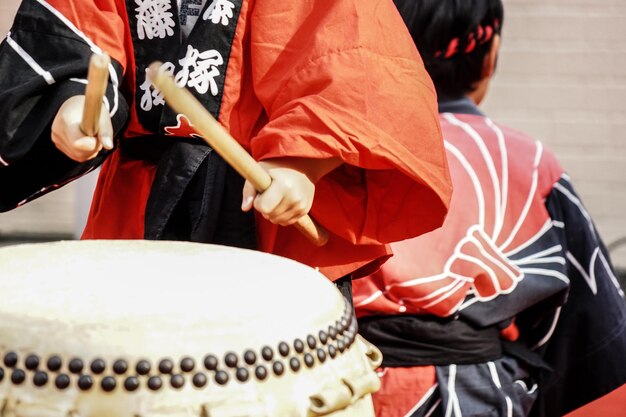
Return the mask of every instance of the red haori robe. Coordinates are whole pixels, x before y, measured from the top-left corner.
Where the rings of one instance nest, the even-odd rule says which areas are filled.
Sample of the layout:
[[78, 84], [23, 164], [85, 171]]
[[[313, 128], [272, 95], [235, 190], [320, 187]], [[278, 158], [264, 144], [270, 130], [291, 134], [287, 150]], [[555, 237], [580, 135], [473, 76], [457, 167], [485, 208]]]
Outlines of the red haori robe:
[[[449, 215], [441, 228], [416, 238], [392, 243], [394, 255], [380, 270], [368, 277], [353, 282], [355, 307], [358, 315], [430, 314], [443, 317], [454, 315], [469, 304], [485, 302], [512, 291], [525, 276], [521, 268], [505, 255], [532, 242], [544, 227], [551, 222], [543, 201], [563, 172], [551, 153], [545, 152], [540, 143], [529, 140], [515, 132], [504, 130], [484, 117], [473, 115], [445, 114], [440, 116], [454, 189]], [[431, 406], [428, 401], [438, 386], [434, 366], [412, 366], [404, 368], [385, 368], [381, 371], [382, 387], [374, 396], [377, 415], [384, 417], [398, 417], [410, 415], [415, 408]]]
[[432, 314], [444, 317], [457, 313], [464, 302], [473, 303], [488, 302], [499, 295], [512, 292], [524, 277], [523, 267], [507, 257], [532, 243], [547, 229], [553, 226], [544, 202], [563, 172], [555, 157], [541, 143], [530, 140], [518, 133], [498, 126], [482, 116], [444, 114], [441, 120], [450, 167], [455, 189], [448, 216], [442, 227], [418, 238], [392, 243], [395, 258], [373, 275], [355, 284], [355, 300], [360, 314], [390, 314], [405, 313]]
[[[442, 227], [425, 235], [390, 244], [395, 254], [378, 272], [353, 282], [355, 310], [361, 319], [360, 331], [367, 336], [369, 323], [375, 319], [378, 342], [387, 345], [394, 364], [381, 369], [382, 389], [374, 395], [375, 408], [379, 417], [424, 416], [439, 408], [442, 414], [526, 415], [526, 407], [536, 401], [537, 415], [561, 415], [614, 389], [626, 380], [626, 367], [620, 357], [626, 347], [626, 307], [603, 245], [589, 216], [554, 155], [540, 143], [520, 133], [498, 125], [480, 114], [466, 99], [467, 114], [442, 113], [441, 122], [454, 190], [449, 213]], [[422, 315], [445, 317], [464, 322], [476, 330], [494, 327], [501, 330], [515, 320], [502, 334], [502, 338], [519, 342], [553, 369], [552, 373], [539, 372], [535, 366], [507, 355], [487, 361], [457, 364], [438, 361], [436, 366], [397, 365], [407, 357], [399, 349], [413, 341], [411, 334], [401, 334], [402, 326], [420, 322]], [[465, 340], [450, 333], [445, 342], [462, 351]]]
[[[314, 158], [340, 157], [346, 164], [318, 182], [311, 215], [332, 234], [327, 247], [317, 249], [292, 228], [279, 228], [258, 216], [257, 223], [261, 250], [292, 258], [321, 269], [332, 280], [373, 262], [372, 268], [391, 254], [383, 243], [416, 235], [438, 227], [445, 214], [450, 191], [445, 157], [442, 149], [433, 88], [406, 33], [398, 31], [401, 21], [389, 3], [343, 1], [291, 2], [243, 1], [228, 63], [219, 120], [258, 160], [288, 156]], [[142, 238], [144, 208], [154, 169], [150, 166], [116, 154], [104, 164], [84, 238]], [[138, 82], [133, 78], [131, 45], [118, 42], [111, 53], [126, 65], [127, 82], [132, 92]], [[145, 133], [137, 119], [137, 106], [131, 105], [131, 122], [125, 133], [127, 140]], [[74, 15], [78, 25], [82, 23], [80, 15]]]
[[[278, 227], [259, 217], [256, 222], [260, 249], [319, 267], [332, 280], [369, 265], [370, 272], [391, 254], [386, 243], [418, 235], [441, 226], [452, 193], [437, 115], [435, 92], [431, 82], [393, 4], [387, 1], [313, 0], [279, 2], [266, 0], [208, 0], [188, 38], [181, 39], [175, 0], [97, 0], [86, 2], [62, 0], [24, 0], [11, 33], [11, 46], [3, 45], [2, 62], [19, 70], [0, 81], [2, 85], [0, 115], [7, 121], [0, 135], [0, 181], [6, 191], [0, 198], [0, 210], [9, 210], [74, 179], [104, 161], [84, 237], [88, 239], [144, 239], [147, 200], [156, 174], [156, 164], [132, 158], [123, 149], [135, 140], [149, 137], [155, 147], [173, 139], [166, 136], [173, 133], [193, 138], [193, 132], [181, 133], [183, 119], [165, 106], [163, 98], [146, 77], [146, 67], [159, 59], [180, 85], [185, 85], [257, 160], [280, 157], [339, 158], [345, 163], [317, 183], [311, 216], [330, 232], [330, 242], [323, 248], [314, 247], [294, 229]], [[49, 124], [58, 108], [67, 97], [82, 93], [87, 61], [93, 52], [106, 51], [112, 58], [107, 99], [122, 151], [104, 152], [88, 163], [77, 164], [49, 146]], [[16, 186], [6, 178], [23, 178]], [[44, 112], [38, 105], [49, 100]], [[37, 113], [38, 124], [28, 118]]]

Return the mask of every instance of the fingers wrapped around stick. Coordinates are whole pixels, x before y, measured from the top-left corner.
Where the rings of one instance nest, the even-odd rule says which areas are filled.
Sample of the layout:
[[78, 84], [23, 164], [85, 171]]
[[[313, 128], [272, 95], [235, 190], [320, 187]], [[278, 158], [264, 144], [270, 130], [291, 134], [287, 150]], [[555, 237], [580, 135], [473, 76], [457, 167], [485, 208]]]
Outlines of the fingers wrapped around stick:
[[51, 132], [51, 139], [56, 147], [68, 157], [78, 162], [83, 162], [95, 158], [102, 149], [113, 149], [113, 129], [107, 107], [103, 105], [104, 97], [108, 83], [110, 58], [105, 54], [94, 54], [91, 58], [88, 73], [88, 79], [85, 94], [71, 97], [62, 104], [53, 120]]
[[[250, 156], [246, 151], [215, 119], [206, 109], [188, 90], [178, 87], [171, 75], [162, 70], [160, 62], [154, 62], [149, 69], [149, 74], [152, 81], [162, 93], [166, 101], [176, 112], [185, 114], [192, 124], [194, 128], [213, 149], [219, 154], [252, 185], [257, 192], [262, 193], [272, 185], [272, 178], [265, 169]], [[318, 246], [324, 246], [328, 239], [328, 233], [318, 225], [314, 223], [308, 215], [304, 213], [294, 225], [313, 243]], [[294, 215], [287, 214], [279, 219], [281, 223], [290, 224]]]

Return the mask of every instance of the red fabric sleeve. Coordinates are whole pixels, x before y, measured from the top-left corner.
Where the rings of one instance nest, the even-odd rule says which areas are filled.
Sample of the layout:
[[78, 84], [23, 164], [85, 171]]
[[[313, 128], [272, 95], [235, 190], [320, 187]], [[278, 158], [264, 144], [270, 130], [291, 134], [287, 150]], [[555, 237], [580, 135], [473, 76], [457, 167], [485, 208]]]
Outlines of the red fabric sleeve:
[[446, 213], [451, 193], [451, 187], [438, 119], [434, 89], [400, 17], [391, 2], [354, 0], [300, 0], [292, 2], [256, 1], [252, 15], [252, 53], [254, 88], [267, 113], [268, 122], [251, 141], [251, 150], [256, 159], [289, 156], [316, 158], [341, 157], [346, 164], [326, 176], [317, 184], [315, 201], [311, 213], [323, 225], [336, 234], [355, 244], [373, 244], [398, 240], [421, 234], [440, 226]]
[[145, 209], [156, 171], [156, 166], [139, 160], [135, 160], [124, 156], [120, 150], [116, 150], [103, 164], [94, 193], [87, 222], [82, 235], [81, 239], [144, 239]]
[[431, 391], [437, 385], [436, 374], [436, 368], [433, 366], [417, 366], [415, 367], [387, 367], [379, 368], [377, 371], [381, 381], [381, 386], [380, 390], [373, 394], [372, 397], [376, 417], [404, 417], [408, 415], [412, 415], [416, 407], [430, 395]]
[[126, 10], [124, 0], [102, 0], [80, 1], [56, 0], [47, 0], [48, 4], [67, 19], [82, 32], [95, 44], [107, 53], [125, 69], [126, 65], [125, 38], [127, 31], [125, 20]]

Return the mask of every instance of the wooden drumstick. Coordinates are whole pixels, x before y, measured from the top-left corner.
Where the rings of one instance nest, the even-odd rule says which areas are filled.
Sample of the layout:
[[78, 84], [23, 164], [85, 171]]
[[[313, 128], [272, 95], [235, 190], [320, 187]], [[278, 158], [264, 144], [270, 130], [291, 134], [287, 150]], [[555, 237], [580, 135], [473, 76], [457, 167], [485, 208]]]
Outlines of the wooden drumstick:
[[[187, 89], [178, 87], [172, 77], [161, 69], [161, 62], [156, 62], [151, 65], [149, 70], [151, 81], [161, 91], [167, 102], [176, 112], [184, 114], [189, 120], [193, 127], [214, 150], [241, 175], [253, 185], [258, 192], [263, 192], [269, 187], [272, 181], [271, 177], [223, 127]], [[316, 223], [306, 214], [293, 225], [318, 247], [326, 244], [328, 240], [328, 232]]]
[[82, 132], [88, 136], [94, 136], [98, 133], [100, 117], [104, 97], [108, 83], [110, 57], [105, 53], [101, 54], [93, 54], [90, 60], [88, 72], [88, 82], [85, 91], [85, 101], [82, 119], [80, 126]]

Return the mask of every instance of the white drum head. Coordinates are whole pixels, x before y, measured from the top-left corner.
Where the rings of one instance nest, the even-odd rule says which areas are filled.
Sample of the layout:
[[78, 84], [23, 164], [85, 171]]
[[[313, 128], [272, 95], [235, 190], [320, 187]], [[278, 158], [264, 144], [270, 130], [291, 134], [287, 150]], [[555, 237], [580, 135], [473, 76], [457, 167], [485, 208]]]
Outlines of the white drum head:
[[380, 353], [357, 336], [356, 319], [338, 290], [319, 273], [294, 261], [258, 252], [211, 245], [176, 242], [122, 241], [81, 241], [8, 247], [0, 250], [0, 281], [4, 294], [0, 309], [0, 401], [6, 414], [20, 416], [152, 417], [159, 416], [258, 416], [373, 415], [368, 395], [379, 386], [373, 371]]

